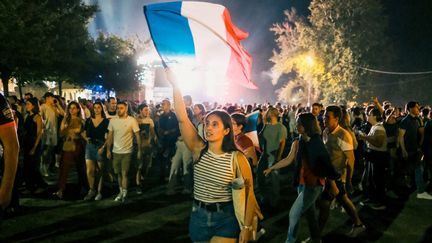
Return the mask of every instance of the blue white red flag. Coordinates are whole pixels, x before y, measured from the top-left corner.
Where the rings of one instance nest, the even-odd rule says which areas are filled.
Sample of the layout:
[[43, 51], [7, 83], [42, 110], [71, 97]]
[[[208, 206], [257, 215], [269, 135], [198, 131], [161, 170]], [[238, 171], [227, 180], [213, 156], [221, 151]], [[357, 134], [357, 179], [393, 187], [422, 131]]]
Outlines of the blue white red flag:
[[227, 79], [252, 89], [257, 89], [257, 87], [251, 80], [251, 72], [252, 58], [242, 46], [240, 41], [248, 37], [248, 33], [241, 30], [232, 23], [228, 10], [223, 6], [211, 3], [190, 1], [184, 2], [179, 1], [154, 4], [144, 6], [144, 12], [154, 45], [164, 64], [169, 67], [173, 67], [179, 64], [184, 65], [210, 69], [214, 72], [224, 75]]
[[252, 141], [255, 147], [259, 152], [260, 148], [257, 130], [259, 115], [260, 111], [256, 111], [246, 115], [247, 123], [246, 128], [245, 126], [244, 131], [245, 135], [249, 137]]

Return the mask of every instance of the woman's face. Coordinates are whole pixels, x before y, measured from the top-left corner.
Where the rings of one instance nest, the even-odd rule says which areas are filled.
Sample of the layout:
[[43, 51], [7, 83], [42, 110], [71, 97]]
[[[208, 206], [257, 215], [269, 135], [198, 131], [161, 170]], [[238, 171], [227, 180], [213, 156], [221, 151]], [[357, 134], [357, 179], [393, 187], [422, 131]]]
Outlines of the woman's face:
[[94, 111], [96, 115], [100, 115], [102, 112], [102, 108], [99, 104], [95, 104], [93, 107]]
[[228, 134], [229, 134], [230, 129], [228, 128], [224, 128], [224, 126], [222, 120], [219, 116], [215, 115], [211, 115], [206, 118], [205, 125], [205, 137], [208, 142], [214, 142], [223, 140], [224, 137]]
[[196, 116], [200, 115], [202, 111], [201, 110], [196, 104], [193, 108], [193, 112], [195, 116]]
[[241, 133], [242, 131], [241, 129], [243, 128], [242, 125], [238, 125], [234, 119], [232, 119], [232, 124], [234, 135], [237, 135]]
[[73, 104], [71, 105], [70, 105], [69, 109], [69, 113], [72, 115], [77, 115], [79, 111], [78, 107], [74, 104]]
[[141, 111], [141, 115], [144, 117], [148, 117], [150, 113], [149, 107], [144, 107]]
[[26, 109], [27, 112], [32, 112], [32, 111], [34, 107], [32, 103], [28, 101], [26, 103], [26, 107], [25, 105]]

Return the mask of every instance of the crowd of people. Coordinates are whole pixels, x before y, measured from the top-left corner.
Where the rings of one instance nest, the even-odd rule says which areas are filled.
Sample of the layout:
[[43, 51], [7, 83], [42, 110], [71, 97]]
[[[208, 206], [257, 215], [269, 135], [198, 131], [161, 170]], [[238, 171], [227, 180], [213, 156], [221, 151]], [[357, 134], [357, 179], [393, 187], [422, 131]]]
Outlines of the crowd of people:
[[[354, 225], [348, 235], [355, 237], [366, 229], [350, 196], [356, 189], [364, 195], [362, 204], [376, 210], [386, 210], [388, 198], [398, 198], [398, 188], [415, 188], [417, 199], [432, 200], [427, 187], [432, 178], [432, 124], [430, 108], [412, 100], [406, 104], [405, 109], [395, 106], [388, 101], [380, 102], [375, 97], [367, 104], [350, 107], [335, 105], [324, 106], [318, 103], [312, 105], [252, 104], [248, 105], [228, 104], [193, 103], [190, 95], [183, 96], [173, 75], [168, 72], [168, 78], [174, 89], [173, 108], [169, 98], [158, 104], [144, 102], [140, 103], [112, 98], [93, 101], [82, 99], [66, 102], [63, 98], [48, 92], [42, 97], [35, 97], [29, 92], [22, 101], [15, 96], [1, 97], [0, 136], [2, 143], [3, 176], [0, 191], [0, 203], [3, 212], [10, 200], [9, 210], [18, 209], [20, 195], [36, 195], [47, 191], [46, 178], [56, 171], [58, 179], [53, 197], [62, 200], [68, 192], [66, 183], [72, 167], [76, 169], [79, 196], [85, 201], [107, 199], [121, 203], [126, 201], [132, 188], [138, 195], [143, 193], [143, 180], [156, 171], [160, 183], [166, 184], [166, 195], [181, 193], [192, 196], [193, 204], [189, 228], [190, 236], [195, 243], [218, 239], [224, 242], [247, 241], [250, 237], [252, 214], [255, 209], [252, 204], [246, 206], [246, 223], [240, 227], [235, 216], [231, 192], [231, 182], [235, 174], [232, 166], [235, 155], [250, 196], [264, 209], [277, 209], [280, 201], [280, 169], [293, 164], [293, 184], [299, 193], [290, 210], [287, 242], [296, 242], [302, 214], [308, 219], [311, 242], [320, 242], [322, 233], [335, 202], [343, 207]], [[258, 114], [256, 129], [259, 138], [255, 142], [246, 129], [251, 123], [250, 114]], [[104, 179], [118, 184], [118, 192], [115, 196], [105, 192]], [[11, 161], [18, 161], [17, 172]], [[212, 223], [207, 223], [210, 214]]]

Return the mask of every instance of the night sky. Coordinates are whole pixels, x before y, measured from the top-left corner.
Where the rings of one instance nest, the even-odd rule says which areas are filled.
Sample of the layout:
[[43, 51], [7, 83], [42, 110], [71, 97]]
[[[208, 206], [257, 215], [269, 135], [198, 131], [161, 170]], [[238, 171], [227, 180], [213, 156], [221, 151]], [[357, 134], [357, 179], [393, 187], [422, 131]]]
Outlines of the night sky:
[[[268, 61], [275, 46], [273, 33], [269, 29], [273, 23], [284, 21], [283, 11], [292, 7], [296, 8], [299, 14], [307, 16], [309, 0], [206, 0], [209, 2], [222, 4], [229, 9], [234, 23], [250, 34], [249, 38], [242, 42], [254, 59], [253, 68], [253, 79], [260, 89], [256, 91], [240, 88], [246, 102], [273, 102], [277, 99], [274, 91], [284, 85], [280, 83], [275, 87], [271, 84], [270, 79], [266, 73], [270, 70], [272, 63]], [[389, 24], [388, 34], [389, 42], [394, 51], [395, 61], [389, 66], [379, 66], [380, 69], [392, 71], [427, 71], [432, 70], [432, 29], [430, 25], [432, 21], [432, 0], [382, 0], [384, 14], [388, 16]], [[98, 3], [100, 10], [89, 27], [90, 32], [95, 36], [97, 31], [101, 31], [118, 35], [122, 37], [138, 36], [145, 41], [149, 36], [142, 8], [145, 4], [164, 2], [159, 0], [129, 0], [125, 1], [111, 0], [85, 0], [86, 3]], [[386, 82], [393, 83], [400, 77], [396, 76], [387, 76], [377, 75], [377, 88], [386, 87]], [[408, 84], [423, 85], [425, 81], [424, 77], [422, 81], [406, 82]], [[426, 95], [423, 99], [427, 99]]]

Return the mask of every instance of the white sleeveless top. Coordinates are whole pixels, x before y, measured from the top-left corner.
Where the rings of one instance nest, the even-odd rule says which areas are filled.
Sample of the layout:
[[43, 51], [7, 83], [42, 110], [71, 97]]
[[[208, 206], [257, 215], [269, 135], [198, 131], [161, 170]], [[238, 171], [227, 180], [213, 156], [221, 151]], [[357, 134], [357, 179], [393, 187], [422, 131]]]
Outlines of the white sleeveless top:
[[198, 163], [194, 167], [194, 198], [197, 200], [208, 203], [225, 202], [232, 201], [231, 183], [234, 177], [232, 164], [233, 152], [218, 155], [208, 150], [202, 156]]

